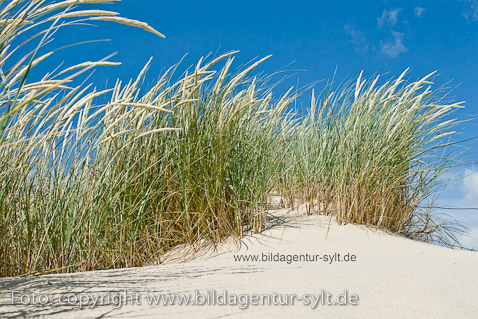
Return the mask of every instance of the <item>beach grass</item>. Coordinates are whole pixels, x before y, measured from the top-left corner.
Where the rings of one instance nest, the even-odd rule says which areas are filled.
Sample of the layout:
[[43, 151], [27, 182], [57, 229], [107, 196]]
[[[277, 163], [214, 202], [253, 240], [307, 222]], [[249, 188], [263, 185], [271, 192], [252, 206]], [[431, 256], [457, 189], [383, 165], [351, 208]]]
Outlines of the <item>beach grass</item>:
[[446, 148], [450, 136], [456, 134], [452, 129], [460, 122], [450, 116], [454, 109], [462, 107], [460, 103], [444, 104], [441, 98], [431, 90], [430, 74], [417, 81], [409, 83], [403, 79], [408, 70], [396, 78], [379, 85], [379, 76], [367, 81], [359, 75], [355, 83], [347, 82], [334, 91], [332, 85], [327, 87], [320, 98], [315, 98], [313, 92], [311, 108], [296, 127], [293, 136], [293, 156], [285, 168], [281, 184], [285, 198], [301, 198], [308, 206], [309, 213], [314, 210], [327, 214], [333, 211], [339, 223], [353, 223], [374, 226], [411, 237], [453, 246], [458, 243], [454, 235], [461, 230], [459, 225], [438, 220], [433, 213], [430, 204], [422, 206], [443, 184], [440, 177], [445, 174], [454, 156], [452, 152], [447, 153]]
[[[165, 252], [180, 244], [214, 245], [231, 236], [240, 239], [247, 232], [261, 232], [265, 226], [269, 196], [278, 192], [292, 208], [303, 202], [307, 203], [309, 213], [333, 214], [339, 223], [354, 223], [377, 227], [410, 237], [453, 245], [458, 228], [440, 222], [428, 207], [419, 206], [436, 191], [438, 178], [446, 171], [451, 159], [443, 151], [457, 121], [449, 116], [460, 104], [447, 104], [431, 91], [430, 75], [411, 83], [403, 81], [406, 71], [398, 79], [381, 82], [379, 77], [367, 81], [361, 77], [337, 88], [329, 85], [318, 98], [312, 92], [311, 107], [304, 116], [293, 110], [292, 104], [298, 96], [293, 90], [277, 95], [267, 77], [258, 77], [254, 70], [269, 57], [253, 62], [239, 70], [232, 69], [235, 51], [210, 59], [201, 59], [195, 67], [178, 78], [174, 76], [175, 66], [169, 69], [148, 90], [141, 86], [150, 63], [129, 83], [116, 82], [111, 89], [97, 91], [90, 85], [69, 86], [73, 79], [89, 68], [117, 64], [106, 60], [84, 63], [47, 74], [38, 82], [27, 82], [29, 71], [52, 53], [39, 54], [50, 33], [58, 27], [89, 19], [124, 23], [163, 36], [144, 22], [117, 17], [112, 11], [78, 9], [72, 5], [105, 1], [11, 1], [3, 5], [0, 13], [1, 29], [0, 36], [2, 83], [0, 104], [0, 277], [130, 267], [158, 264]], [[9, 53], [22, 49], [22, 40], [29, 30], [37, 33], [27, 41], [38, 41], [35, 49], [17, 60]], [[99, 96], [109, 101], [101, 104]]]

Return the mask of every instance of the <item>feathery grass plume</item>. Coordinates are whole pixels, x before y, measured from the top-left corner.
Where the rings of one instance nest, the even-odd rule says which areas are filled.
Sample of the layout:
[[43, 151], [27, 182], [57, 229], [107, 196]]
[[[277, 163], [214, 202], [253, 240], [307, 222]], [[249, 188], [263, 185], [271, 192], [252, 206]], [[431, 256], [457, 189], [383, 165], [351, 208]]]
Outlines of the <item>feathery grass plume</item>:
[[106, 61], [102, 62], [98, 61], [97, 62], [87, 61], [67, 68], [58, 73], [56, 76], [66, 73], [73, 70], [85, 68], [89, 67], [104, 66], [117, 66], [122, 64], [119, 62], [110, 62]]
[[123, 24], [141, 28], [147, 31], [155, 34], [161, 37], [165, 38], [165, 36], [150, 26], [146, 23], [136, 20], [119, 17], [109, 16], [101, 16], [97, 17], [92, 17], [88, 18], [88, 20], [109, 21], [111, 21]]
[[75, 17], [92, 16], [105, 16], [110, 15], [115, 16], [113, 15], [117, 15], [120, 13], [110, 11], [102, 10], [82, 10], [84, 11], [80, 11], [65, 13], [58, 15], [53, 16], [47, 19], [48, 21], [56, 19], [59, 16], [64, 19], [69, 18]]
[[66, 0], [57, 3], [53, 3], [49, 5], [43, 6], [42, 6], [35, 11], [36, 14], [41, 14], [49, 12], [52, 12], [63, 8], [70, 7], [74, 5], [85, 4], [92, 4], [105, 3], [117, 1], [122, 1], [120, 0]]

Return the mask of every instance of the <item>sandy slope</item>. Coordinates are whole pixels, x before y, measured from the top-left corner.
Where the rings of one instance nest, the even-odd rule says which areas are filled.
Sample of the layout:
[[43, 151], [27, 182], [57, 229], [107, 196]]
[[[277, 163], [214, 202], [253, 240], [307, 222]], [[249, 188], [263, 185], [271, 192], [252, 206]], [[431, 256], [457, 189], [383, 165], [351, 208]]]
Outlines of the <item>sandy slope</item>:
[[[24, 317], [75, 318], [291, 318], [298, 317], [313, 318], [478, 318], [478, 253], [457, 251], [398, 237], [352, 225], [339, 226], [325, 217], [289, 213], [272, 220], [272, 227], [259, 236], [246, 238], [239, 250], [223, 247], [220, 253], [201, 257], [185, 263], [169, 263], [160, 266], [27, 278], [12, 278], [0, 279], [0, 318]], [[188, 294], [195, 299], [195, 289], [203, 295], [220, 302], [225, 298], [214, 299], [213, 290], [216, 295], [227, 293], [227, 301], [236, 305], [149, 305], [146, 296], [152, 294]], [[235, 254], [277, 256], [298, 255], [334, 255], [341, 254], [341, 262], [327, 260], [286, 262], [234, 261]], [[111, 297], [108, 305], [100, 305], [101, 298], [94, 307], [71, 305], [80, 295], [86, 303], [86, 298], [104, 297], [103, 303], [108, 303], [106, 296]], [[357, 295], [351, 299], [356, 305], [333, 305], [337, 295], [343, 294], [346, 289], [349, 303], [351, 294]], [[33, 293], [38, 303], [38, 294], [45, 294], [41, 301], [52, 301], [52, 304], [40, 305], [36, 304], [22, 305]], [[112, 307], [124, 293], [133, 295], [126, 300], [128, 304], [116, 309]], [[328, 300], [332, 305], [327, 306], [327, 297], [314, 308], [319, 294], [326, 296], [326, 292], [332, 295]], [[246, 296], [254, 303], [267, 302], [271, 305], [249, 305], [245, 310]], [[342, 260], [346, 254], [357, 256], [355, 262]], [[288, 295], [287, 305], [279, 305], [282, 300]], [[296, 295], [291, 306], [291, 294]], [[12, 306], [12, 290], [15, 298]], [[345, 302], [341, 296], [338, 301]], [[60, 299], [65, 305], [58, 304]]]

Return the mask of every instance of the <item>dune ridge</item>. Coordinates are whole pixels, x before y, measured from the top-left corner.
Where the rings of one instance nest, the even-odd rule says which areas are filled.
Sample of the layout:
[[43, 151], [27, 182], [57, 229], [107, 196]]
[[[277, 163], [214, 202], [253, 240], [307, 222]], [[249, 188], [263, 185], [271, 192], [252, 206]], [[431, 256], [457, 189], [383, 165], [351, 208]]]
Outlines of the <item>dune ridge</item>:
[[[246, 235], [238, 246], [229, 240], [214, 251], [199, 252], [192, 258], [184, 258], [188, 247], [179, 248], [161, 265], [147, 267], [40, 276], [27, 278], [0, 278], [0, 317], [5, 318], [27, 317], [32, 318], [152, 318], [163, 317], [186, 318], [217, 318], [221, 317], [244, 318], [289, 318], [293, 316], [333, 318], [474, 318], [477, 312], [478, 256], [476, 252], [459, 251], [409, 239], [352, 224], [339, 225], [329, 216], [307, 215], [304, 209], [296, 211], [283, 209], [275, 212], [268, 221], [268, 227], [262, 234]], [[227, 297], [245, 295], [241, 303], [236, 298], [236, 304], [217, 305], [149, 305], [147, 296], [162, 294], [189, 294], [194, 301], [197, 293], [212, 300], [225, 292]], [[127, 293], [134, 299], [122, 299], [120, 307], [116, 308], [114, 303], [93, 306], [63, 305], [56, 303], [61, 295], [65, 304], [68, 295], [102, 296]], [[355, 305], [329, 305], [317, 301], [319, 295], [331, 294], [330, 303], [346, 290], [348, 295], [356, 295]], [[18, 298], [31, 293], [52, 295], [53, 305], [22, 305]], [[331, 256], [336, 258], [294, 261], [270, 261], [276, 256], [306, 256]], [[281, 297], [268, 305], [250, 304], [254, 294]], [[245, 256], [260, 256], [258, 261], [244, 261]], [[315, 296], [309, 304], [303, 299], [306, 294]], [[12, 305], [12, 291], [16, 291], [16, 304]], [[296, 295], [294, 303], [290, 304], [292, 295]], [[348, 253], [349, 261], [342, 260]], [[351, 255], [355, 255], [355, 261], [350, 260]], [[289, 304], [280, 306], [279, 301]], [[247, 309], [245, 299], [249, 299]]]

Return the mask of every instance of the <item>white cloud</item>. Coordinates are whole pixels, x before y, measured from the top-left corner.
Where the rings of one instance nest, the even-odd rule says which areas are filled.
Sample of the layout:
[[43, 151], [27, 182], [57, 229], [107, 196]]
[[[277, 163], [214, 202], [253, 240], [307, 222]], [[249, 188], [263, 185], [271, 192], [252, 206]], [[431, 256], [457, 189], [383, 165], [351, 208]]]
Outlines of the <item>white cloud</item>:
[[404, 33], [397, 32], [392, 30], [392, 34], [394, 39], [392, 42], [387, 42], [382, 44], [382, 52], [387, 55], [393, 58], [395, 58], [399, 56], [399, 55], [408, 51], [408, 49], [403, 43]]
[[423, 15], [423, 14], [426, 10], [426, 8], [420, 7], [415, 7], [414, 9], [414, 13], [416, 16], [421, 18]]
[[474, 227], [470, 228], [467, 234], [461, 234], [457, 235], [457, 238], [460, 244], [464, 247], [468, 249], [471, 249], [478, 250], [478, 227]]
[[477, 19], [478, 21], [478, 0], [461, 0], [465, 2], [465, 6], [463, 10], [463, 15], [467, 20], [471, 18], [476, 21]]
[[462, 176], [460, 191], [462, 195], [460, 200], [454, 206], [460, 208], [465, 208], [468, 210], [461, 210], [454, 215], [461, 221], [464, 221], [468, 226], [470, 228], [467, 235], [458, 235], [457, 237], [459, 241], [464, 247], [478, 250], [478, 217], [476, 216], [478, 212], [473, 210], [469, 210], [469, 208], [478, 208], [478, 170], [474, 169], [465, 169]]
[[403, 9], [399, 8], [401, 9], [393, 9], [389, 11], [390, 10], [384, 9], [384, 10], [381, 17], [377, 19], [377, 23], [380, 28], [386, 24], [393, 26], [397, 23], [398, 14]]
[[356, 47], [356, 51], [359, 51], [364, 53], [367, 52], [368, 48], [368, 42], [365, 35], [362, 31], [357, 29], [353, 26], [349, 24], [346, 24], [344, 28], [347, 33], [352, 37], [351, 43], [353, 43]]
[[474, 205], [478, 204], [478, 171], [474, 171], [469, 169], [465, 169], [465, 175], [463, 179], [463, 183], [464, 199], [471, 203], [473, 205]]
[[447, 208], [445, 209], [437, 208], [435, 212], [441, 214], [447, 214], [448, 216], [440, 216], [452, 222], [456, 222], [469, 228], [468, 235], [456, 234], [458, 240], [466, 248], [478, 250], [478, 211], [475, 209], [478, 208], [478, 168], [474, 167], [473, 169], [455, 169], [446, 173], [442, 178], [450, 183], [441, 191], [440, 197], [437, 202], [433, 203], [434, 206]]

